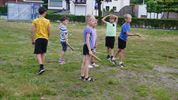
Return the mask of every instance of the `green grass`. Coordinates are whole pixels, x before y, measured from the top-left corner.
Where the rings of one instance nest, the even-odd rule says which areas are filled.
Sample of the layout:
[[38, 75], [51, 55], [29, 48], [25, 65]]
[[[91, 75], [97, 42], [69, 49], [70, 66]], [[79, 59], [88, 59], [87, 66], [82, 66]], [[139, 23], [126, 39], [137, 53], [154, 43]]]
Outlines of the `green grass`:
[[[94, 76], [97, 80], [91, 83], [83, 82], [78, 79], [80, 75], [80, 69], [82, 58], [82, 44], [83, 46], [82, 31], [86, 24], [78, 23], [73, 23], [68, 26], [69, 31], [71, 34], [69, 39], [71, 44], [76, 50], [73, 53], [70, 49], [66, 54], [66, 58], [67, 64], [63, 65], [58, 65], [58, 60], [61, 49], [59, 42], [58, 27], [57, 23], [52, 23], [52, 33], [49, 41], [48, 52], [46, 55], [46, 63], [45, 65], [47, 70], [42, 76], [37, 76], [36, 73], [38, 69], [38, 65], [34, 54], [33, 53], [33, 45], [31, 45], [30, 33], [31, 25], [30, 23], [7, 22], [0, 19], [0, 100], [38, 100], [42, 97], [46, 98], [46, 100], [177, 100], [178, 98], [178, 73], [171, 73], [169, 72], [163, 73], [153, 69], [157, 66], [170, 68], [174, 70], [178, 70], [178, 31], [168, 30], [142, 29], [132, 29], [133, 32], [137, 32], [144, 36], [144, 38], [132, 37], [129, 39], [126, 51], [126, 57], [125, 62], [127, 66], [124, 70], [114, 66], [105, 60], [106, 54], [104, 45], [105, 33], [105, 26], [97, 26], [98, 37], [97, 54], [103, 61], [103, 63], [99, 63], [100, 67], [91, 70], [91, 76]], [[118, 27], [118, 34], [120, 30], [120, 27]], [[117, 48], [117, 42], [115, 46]]]

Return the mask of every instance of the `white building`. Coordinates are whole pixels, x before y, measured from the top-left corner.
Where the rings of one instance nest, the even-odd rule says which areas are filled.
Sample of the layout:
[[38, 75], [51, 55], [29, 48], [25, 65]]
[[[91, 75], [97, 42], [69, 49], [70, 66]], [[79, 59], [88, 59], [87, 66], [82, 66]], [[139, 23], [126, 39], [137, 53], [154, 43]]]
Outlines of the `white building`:
[[48, 9], [66, 9], [67, 5], [66, 6], [66, 1], [64, 0], [48, 0]]
[[158, 13], [160, 14], [154, 13], [148, 13], [147, 10], [147, 5], [145, 4], [141, 5], [139, 5], [135, 6], [135, 13], [137, 18], [147, 18], [158, 19], [156, 18], [161, 19], [163, 15], [163, 13]]
[[71, 4], [70, 13], [74, 15], [83, 15], [84, 16], [89, 14], [92, 15], [97, 15], [97, 10], [95, 8], [95, 0], [74, 0]]
[[[71, 0], [70, 3], [70, 14], [77, 15], [84, 15], [84, 16], [89, 14], [96, 15], [96, 17], [98, 13], [96, 0]], [[109, 11], [113, 9], [115, 12], [119, 12], [123, 7], [130, 5], [130, 0], [107, 0], [103, 1], [101, 6], [102, 10], [107, 10]], [[48, 8], [51, 9], [65, 9], [67, 8], [66, 1], [64, 0], [48, 0]]]
[[131, 5], [130, 4], [130, 0], [105, 0], [102, 4], [103, 9], [106, 9], [104, 10], [109, 11], [113, 9], [115, 12], [119, 12], [123, 7]]

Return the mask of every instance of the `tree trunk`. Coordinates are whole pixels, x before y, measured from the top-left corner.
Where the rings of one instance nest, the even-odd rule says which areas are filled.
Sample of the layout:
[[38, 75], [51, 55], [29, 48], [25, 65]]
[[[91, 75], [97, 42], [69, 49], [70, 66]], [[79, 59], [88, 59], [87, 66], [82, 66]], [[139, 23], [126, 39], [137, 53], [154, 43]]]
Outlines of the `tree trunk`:
[[102, 15], [101, 6], [101, 0], [98, 0], [97, 4], [98, 2], [98, 12], [99, 22], [97, 23], [101, 24], [102, 21], [101, 20]]
[[158, 14], [157, 12], [157, 20], [158, 18], [159, 12]]
[[167, 19], [169, 19], [169, 12], [167, 12]]
[[67, 9], [70, 10], [70, 1], [67, 5]]
[[70, 0], [66, 0], [67, 10], [70, 10]]

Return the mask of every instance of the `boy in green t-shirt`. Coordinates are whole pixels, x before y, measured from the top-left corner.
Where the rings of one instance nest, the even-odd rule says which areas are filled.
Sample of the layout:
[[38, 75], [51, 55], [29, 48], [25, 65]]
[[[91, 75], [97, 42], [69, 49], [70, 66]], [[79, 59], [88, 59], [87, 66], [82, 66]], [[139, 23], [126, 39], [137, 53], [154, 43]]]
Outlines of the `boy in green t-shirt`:
[[[115, 40], [116, 35], [116, 31], [118, 19], [119, 18], [115, 15], [109, 15], [105, 16], [102, 20], [106, 25], [106, 32], [105, 45], [107, 48], [107, 54], [108, 52], [107, 59], [114, 63], [115, 65], [114, 59], [113, 61], [114, 49], [113, 51]], [[106, 18], [109, 17], [109, 22], [106, 21]]]

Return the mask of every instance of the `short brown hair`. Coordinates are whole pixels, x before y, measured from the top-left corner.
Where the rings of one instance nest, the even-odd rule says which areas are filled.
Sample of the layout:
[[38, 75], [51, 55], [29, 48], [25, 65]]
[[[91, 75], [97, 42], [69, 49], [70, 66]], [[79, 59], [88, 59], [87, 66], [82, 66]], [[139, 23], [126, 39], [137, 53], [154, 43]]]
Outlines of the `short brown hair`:
[[38, 10], [39, 14], [41, 15], [45, 13], [47, 11], [44, 7], [40, 7]]
[[66, 20], [69, 20], [69, 18], [65, 16], [64, 16], [59, 20], [62, 22]]

